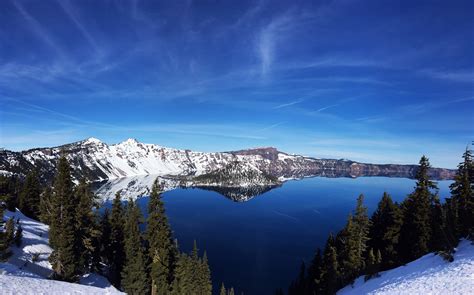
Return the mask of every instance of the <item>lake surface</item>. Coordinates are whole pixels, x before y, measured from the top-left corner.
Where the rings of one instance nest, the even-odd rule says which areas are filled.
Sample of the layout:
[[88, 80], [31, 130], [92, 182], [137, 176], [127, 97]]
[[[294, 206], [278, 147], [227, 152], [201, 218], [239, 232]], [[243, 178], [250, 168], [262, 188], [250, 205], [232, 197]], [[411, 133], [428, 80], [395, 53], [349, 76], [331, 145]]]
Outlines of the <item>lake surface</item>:
[[[415, 184], [414, 180], [402, 178], [370, 177], [353, 178], [328, 178], [316, 177], [293, 181], [288, 181], [282, 186], [264, 193], [245, 202], [235, 202], [216, 192], [194, 188], [184, 189], [179, 188], [164, 193], [163, 198], [172, 229], [182, 251], [190, 251], [195, 238], [199, 248], [207, 250], [215, 292], [223, 281], [227, 287], [234, 286], [238, 294], [273, 294], [276, 289], [281, 287], [286, 290], [292, 279], [296, 278], [302, 261], [310, 262], [317, 247], [323, 247], [329, 232], [338, 232], [344, 225], [348, 215], [355, 206], [358, 195], [363, 193], [370, 214], [374, 211], [384, 191], [389, 192], [395, 201], [401, 201], [412, 191]], [[449, 195], [449, 185], [452, 181], [439, 181], [440, 195], [443, 199]], [[146, 210], [147, 196], [139, 199], [140, 206]]]

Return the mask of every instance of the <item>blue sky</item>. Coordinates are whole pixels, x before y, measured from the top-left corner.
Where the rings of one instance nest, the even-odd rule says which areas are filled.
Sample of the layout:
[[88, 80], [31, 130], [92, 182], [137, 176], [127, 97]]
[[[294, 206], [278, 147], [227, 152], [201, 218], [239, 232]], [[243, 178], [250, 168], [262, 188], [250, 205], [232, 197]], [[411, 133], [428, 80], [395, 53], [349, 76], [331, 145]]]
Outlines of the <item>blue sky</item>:
[[220, 151], [262, 146], [274, 146], [284, 151], [319, 157], [344, 158], [375, 163], [416, 163], [422, 154], [427, 154], [434, 166], [455, 167], [464, 149], [474, 138], [474, 1], [313, 1], [7, 1], [0, 1], [0, 147], [17, 150], [41, 146], [53, 146], [93, 136], [111, 144], [132, 137], [144, 142], [203, 151]]

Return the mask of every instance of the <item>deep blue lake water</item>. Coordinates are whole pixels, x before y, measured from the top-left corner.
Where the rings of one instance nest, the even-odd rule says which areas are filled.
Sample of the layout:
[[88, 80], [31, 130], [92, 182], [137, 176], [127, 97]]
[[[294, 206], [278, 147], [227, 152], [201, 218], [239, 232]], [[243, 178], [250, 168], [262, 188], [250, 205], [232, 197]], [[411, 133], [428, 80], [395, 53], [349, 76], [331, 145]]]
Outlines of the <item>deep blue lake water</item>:
[[[198, 189], [177, 189], [163, 193], [163, 199], [172, 228], [182, 251], [190, 251], [195, 238], [199, 248], [207, 251], [215, 292], [223, 281], [227, 287], [234, 286], [238, 294], [273, 294], [276, 289], [280, 287], [286, 290], [292, 279], [296, 277], [302, 261], [310, 262], [317, 247], [323, 247], [329, 231], [336, 232], [344, 226], [348, 215], [355, 206], [358, 195], [363, 193], [370, 214], [374, 211], [384, 191], [389, 192], [394, 200], [401, 201], [411, 192], [415, 184], [414, 180], [402, 178], [370, 177], [352, 178], [325, 178], [318, 177], [288, 182], [281, 186], [245, 202], [237, 203], [215, 192]], [[449, 185], [452, 181], [439, 181], [440, 195], [443, 199], [449, 195]], [[139, 205], [146, 209], [147, 198], [140, 198]]]

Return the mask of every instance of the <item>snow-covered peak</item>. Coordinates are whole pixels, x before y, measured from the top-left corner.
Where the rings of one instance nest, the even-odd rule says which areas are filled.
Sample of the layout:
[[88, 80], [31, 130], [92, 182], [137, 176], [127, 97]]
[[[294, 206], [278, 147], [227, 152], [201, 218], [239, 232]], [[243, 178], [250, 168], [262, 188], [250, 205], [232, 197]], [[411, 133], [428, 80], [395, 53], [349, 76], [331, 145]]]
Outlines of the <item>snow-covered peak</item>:
[[120, 145], [137, 145], [139, 142], [134, 138], [128, 138], [128, 139], [120, 143]]
[[98, 139], [93, 137], [90, 137], [83, 141], [84, 144], [98, 144], [102, 143], [102, 141]]

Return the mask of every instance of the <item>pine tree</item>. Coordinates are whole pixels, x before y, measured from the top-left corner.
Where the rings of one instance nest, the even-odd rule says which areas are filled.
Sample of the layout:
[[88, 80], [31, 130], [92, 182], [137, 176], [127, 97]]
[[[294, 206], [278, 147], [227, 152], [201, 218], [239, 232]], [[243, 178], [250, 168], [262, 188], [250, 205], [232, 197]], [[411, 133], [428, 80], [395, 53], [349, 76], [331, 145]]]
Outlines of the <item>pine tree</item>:
[[15, 224], [14, 219], [12, 216], [6, 223], [5, 228], [5, 239], [6, 243], [8, 246], [12, 244], [14, 240], [15, 229], [14, 224]]
[[363, 205], [364, 197], [361, 193], [357, 200], [357, 204], [354, 216], [354, 235], [356, 247], [356, 258], [354, 267], [356, 271], [362, 271], [365, 267], [365, 263], [364, 258], [367, 247], [367, 243], [369, 239], [369, 235], [370, 221], [368, 217], [367, 208]]
[[172, 233], [166, 216], [163, 202], [161, 201], [160, 188], [157, 180], [153, 184], [148, 205], [148, 213], [146, 235], [149, 246], [149, 255], [151, 262], [152, 294], [166, 294], [170, 291], [173, 280], [173, 274], [176, 249], [175, 250], [172, 238]]
[[343, 282], [350, 282], [358, 276], [365, 269], [365, 254], [369, 237], [369, 233], [370, 221], [367, 215], [367, 209], [363, 204], [364, 196], [360, 195], [357, 200], [357, 204], [354, 216], [349, 215], [347, 223], [345, 227], [337, 236], [336, 249], [339, 255], [340, 275]]
[[207, 254], [205, 250], [203, 256], [203, 257], [200, 263], [200, 281], [202, 293], [200, 294], [207, 295], [211, 295], [212, 293], [212, 287], [211, 272], [209, 267]]
[[125, 227], [125, 243], [124, 241], [125, 249], [125, 262], [122, 273], [122, 282], [121, 284], [125, 292], [129, 294], [149, 294], [149, 286], [148, 277], [146, 271], [146, 264], [145, 249], [144, 249], [140, 231], [140, 225], [142, 222], [142, 218], [140, 210], [132, 200], [129, 200], [127, 208]]
[[327, 240], [323, 256], [321, 271], [321, 294], [334, 294], [337, 290], [339, 285], [338, 280], [339, 282], [338, 260], [334, 237], [330, 234]]
[[23, 187], [19, 196], [19, 209], [27, 216], [32, 218], [37, 219], [40, 213], [39, 207], [40, 201], [41, 188], [36, 171], [32, 170], [31, 172], [27, 174]]
[[109, 261], [110, 255], [111, 257], [109, 249], [111, 249], [110, 241], [111, 235], [111, 229], [109, 209], [107, 208], [106, 208], [100, 219], [100, 226], [101, 232], [100, 241], [99, 246], [100, 244], [100, 251], [99, 251], [102, 262], [106, 265], [110, 265], [111, 261]]
[[113, 200], [112, 209], [110, 216], [110, 239], [109, 248], [107, 251], [108, 255], [107, 259], [109, 263], [109, 278], [112, 284], [117, 287], [120, 287], [121, 275], [123, 268], [125, 255], [124, 252], [124, 223], [123, 210], [121, 201], [120, 192], [118, 192]]
[[227, 295], [227, 293], [226, 289], [224, 285], [224, 283], [222, 283], [221, 286], [220, 291], [220, 295]]
[[84, 178], [82, 179], [75, 191], [76, 197], [79, 203], [76, 209], [75, 216], [76, 214], [76, 225], [77, 245], [76, 245], [79, 257], [78, 263], [83, 273], [91, 270], [93, 260], [93, 256], [96, 250], [97, 245], [93, 244], [98, 238], [100, 234], [100, 231], [96, 223], [97, 217], [94, 209], [97, 205], [93, 194], [90, 190], [89, 185]]
[[64, 155], [60, 159], [58, 164], [57, 171], [54, 182], [53, 192], [51, 198], [51, 208], [52, 210], [50, 218], [49, 243], [53, 249], [57, 246], [57, 241], [61, 239], [60, 236], [60, 230], [63, 223], [64, 209], [64, 202], [73, 196], [73, 183], [70, 175], [70, 171], [69, 165]]
[[319, 293], [319, 286], [321, 279], [321, 273], [322, 259], [321, 252], [320, 248], [318, 248], [312, 261], [311, 262], [310, 266], [308, 267], [307, 278], [307, 282], [304, 294], [315, 294]]
[[194, 290], [192, 289], [194, 288], [192, 280], [192, 262], [190, 257], [186, 253], [181, 253], [178, 257], [176, 264], [175, 271], [174, 280], [172, 284], [172, 290], [171, 294], [176, 295], [183, 295], [192, 294]]
[[402, 204], [403, 213], [404, 217], [400, 235], [399, 252], [405, 262], [414, 260], [429, 252], [430, 248], [431, 232], [431, 207], [435, 194], [431, 191], [437, 188], [436, 184], [428, 179], [428, 172], [430, 165], [427, 157], [423, 156], [420, 161], [418, 171], [416, 177], [416, 181], [415, 191], [409, 195]]
[[10, 211], [15, 211], [18, 206], [19, 199], [19, 195], [23, 185], [16, 175], [11, 175], [13, 176], [0, 175], [0, 199], [6, 203], [6, 209]]
[[[9, 244], [7, 238], [7, 233], [2, 230], [0, 230], [0, 262], [5, 261], [11, 254], [11, 252], [9, 248]], [[0, 205], [0, 228], [3, 228], [4, 224], [3, 218], [4, 216], [4, 210], [3, 206]]]
[[22, 243], [22, 234], [23, 230], [21, 226], [22, 225], [18, 225], [18, 226], [15, 232], [14, 238], [14, 242], [17, 247], [20, 247]]
[[228, 293], [230, 295], [235, 295], [234, 290], [234, 289], [235, 288], [231, 287]]
[[48, 185], [43, 191], [41, 195], [40, 194], [39, 217], [40, 221], [46, 224], [50, 224], [52, 219], [53, 210], [52, 205], [52, 193], [51, 189]]
[[76, 221], [75, 210], [78, 203], [73, 192], [73, 185], [68, 162], [64, 155], [59, 159], [58, 172], [55, 179], [53, 199], [53, 218], [50, 227], [50, 241], [53, 251], [49, 258], [52, 265], [55, 277], [62, 280], [68, 281], [72, 281], [76, 280], [79, 273], [79, 266], [77, 246], [76, 225]]
[[403, 218], [401, 210], [397, 204], [393, 202], [389, 194], [385, 192], [383, 196], [371, 218], [371, 224], [369, 235], [370, 239], [368, 244], [374, 249], [380, 250], [384, 260], [380, 269], [385, 270], [391, 268], [398, 264], [399, 259], [397, 252], [398, 245], [401, 226], [402, 226]]
[[431, 232], [432, 232], [430, 244], [430, 251], [450, 251], [455, 246], [451, 242], [447, 232], [448, 232], [446, 217], [445, 213], [441, 204], [438, 196], [436, 196], [434, 202], [432, 206], [431, 215]]
[[472, 151], [467, 148], [463, 155], [463, 161], [458, 166], [458, 170], [456, 174], [454, 182], [450, 186], [452, 198], [451, 199], [450, 209], [451, 209], [450, 215], [452, 223], [455, 227], [456, 237], [464, 237], [474, 231], [474, 162], [472, 156]]

